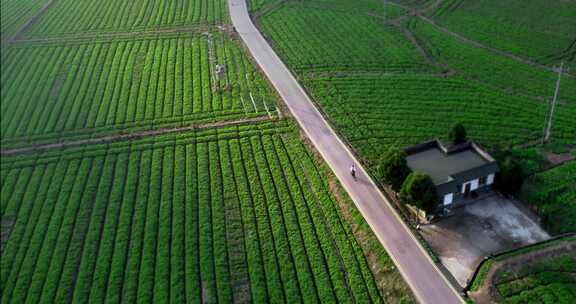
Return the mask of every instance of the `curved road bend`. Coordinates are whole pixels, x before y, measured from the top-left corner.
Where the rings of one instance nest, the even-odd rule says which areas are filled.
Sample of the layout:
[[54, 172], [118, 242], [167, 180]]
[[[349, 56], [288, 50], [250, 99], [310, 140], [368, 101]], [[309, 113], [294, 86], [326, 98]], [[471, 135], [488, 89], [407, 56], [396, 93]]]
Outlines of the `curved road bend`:
[[[463, 302], [458, 294], [442, 275], [424, 250], [355, 158], [324, 119], [300, 85], [253, 24], [249, 16], [245, 0], [229, 0], [228, 5], [233, 24], [252, 55], [285, 102], [303, 130], [331, 168], [395, 263], [402, 275], [413, 291], [420, 303], [449, 304]], [[348, 171], [353, 162], [358, 169], [358, 181], [354, 181]]]

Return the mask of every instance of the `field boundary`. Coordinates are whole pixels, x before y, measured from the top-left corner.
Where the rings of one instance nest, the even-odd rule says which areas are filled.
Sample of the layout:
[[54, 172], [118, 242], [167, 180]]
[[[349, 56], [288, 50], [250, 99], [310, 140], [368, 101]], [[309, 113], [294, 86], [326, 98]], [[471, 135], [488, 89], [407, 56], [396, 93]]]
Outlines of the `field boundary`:
[[205, 32], [218, 32], [231, 34], [231, 30], [228, 26], [218, 25], [205, 25], [187, 26], [173, 26], [162, 28], [152, 28], [140, 30], [129, 31], [105, 32], [106, 31], [95, 32], [62, 34], [58, 36], [52, 36], [37, 38], [18, 39], [13, 41], [13, 45], [20, 47], [25, 47], [39, 45], [63, 44], [76, 43], [88, 43], [114, 41], [121, 39], [127, 40], [136, 39], [146, 39], [173, 38], [170, 36], [160, 36], [164, 34], [186, 34], [191, 33], [201, 35]]
[[50, 7], [54, 4], [55, 0], [49, 0], [38, 12], [28, 19], [25, 24], [21, 27], [7, 40], [7, 44], [11, 44], [24, 34], [25, 32], [29, 30], [36, 21], [41, 18]]
[[[523, 64], [528, 65], [542, 69], [547, 71], [556, 73], [557, 69], [553, 67], [546, 66], [508, 52], [485, 45], [481, 43], [466, 37], [458, 33], [452, 31], [440, 25], [435, 21], [425, 16], [419, 15], [418, 17], [422, 20], [428, 23], [437, 29], [449, 35], [459, 41], [473, 46], [477, 48], [485, 49], [498, 55], [503, 56]], [[574, 75], [564, 72], [563, 75], [572, 78], [576, 78]]]
[[465, 288], [466, 291], [476, 291], [484, 282], [486, 275], [491, 268], [493, 263], [496, 262], [502, 261], [502, 259], [511, 258], [523, 254], [532, 252], [535, 250], [546, 248], [557, 243], [564, 242], [576, 241], [576, 233], [565, 233], [541, 242], [532, 244], [519, 248], [504, 251], [485, 257], [477, 267], [473, 275], [470, 279], [467, 286]]
[[241, 124], [275, 120], [277, 119], [266, 116], [260, 116], [254, 118], [198, 124], [193, 124], [186, 126], [171, 128], [164, 128], [153, 130], [147, 130], [122, 134], [118, 134], [110, 135], [94, 138], [66, 141], [55, 143], [36, 145], [25, 147], [1, 150], [0, 155], [5, 156], [11, 156], [42, 152], [57, 149], [63, 149], [87, 145], [101, 144], [138, 139], [150, 136], [155, 136], [169, 134], [216, 127], [232, 126]]

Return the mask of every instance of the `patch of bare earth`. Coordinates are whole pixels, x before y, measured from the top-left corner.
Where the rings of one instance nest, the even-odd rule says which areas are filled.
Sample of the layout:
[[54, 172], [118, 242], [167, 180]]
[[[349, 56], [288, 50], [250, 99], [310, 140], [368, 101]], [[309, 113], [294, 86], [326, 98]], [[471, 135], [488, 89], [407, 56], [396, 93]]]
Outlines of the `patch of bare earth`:
[[559, 165], [563, 163], [568, 161], [573, 160], [576, 158], [575, 156], [569, 153], [567, 153], [557, 154], [552, 152], [546, 151], [544, 151], [543, 154], [550, 163], [554, 166]]
[[14, 225], [16, 220], [15, 217], [3, 216], [4, 217], [0, 217], [0, 255], [2, 254], [5, 247], [8, 241], [9, 236], [12, 229]]

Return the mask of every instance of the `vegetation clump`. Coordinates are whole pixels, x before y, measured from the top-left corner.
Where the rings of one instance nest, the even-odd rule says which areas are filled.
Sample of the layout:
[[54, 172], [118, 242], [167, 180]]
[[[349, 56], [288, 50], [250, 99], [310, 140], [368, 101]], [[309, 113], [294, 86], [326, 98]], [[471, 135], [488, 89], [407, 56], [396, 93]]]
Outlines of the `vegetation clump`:
[[432, 180], [428, 175], [418, 172], [411, 172], [404, 182], [400, 191], [400, 199], [403, 203], [412, 205], [428, 213], [435, 213], [438, 202], [435, 186]]
[[466, 130], [462, 123], [456, 123], [451, 129], [449, 133], [449, 138], [452, 144], [456, 145], [464, 143], [467, 141], [467, 135]]
[[407, 177], [411, 171], [407, 164], [406, 159], [406, 153], [398, 148], [391, 148], [386, 152], [380, 160], [378, 167], [378, 177], [385, 183], [390, 185], [393, 190], [397, 192], [401, 189], [402, 185]]
[[516, 160], [510, 157], [506, 157], [500, 164], [500, 172], [498, 176], [497, 182], [497, 186], [499, 190], [506, 194], [514, 194], [518, 192], [521, 188], [523, 183], [524, 177], [524, 171], [520, 163]]

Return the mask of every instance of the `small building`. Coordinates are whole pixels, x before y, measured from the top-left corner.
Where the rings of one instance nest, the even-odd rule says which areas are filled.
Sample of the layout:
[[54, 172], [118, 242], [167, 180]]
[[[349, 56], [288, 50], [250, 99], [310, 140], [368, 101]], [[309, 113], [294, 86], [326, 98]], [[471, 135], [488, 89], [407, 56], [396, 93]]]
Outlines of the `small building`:
[[497, 163], [491, 156], [474, 142], [470, 142], [449, 147], [445, 147], [436, 139], [414, 146], [405, 149], [407, 156], [407, 164], [412, 171], [416, 171], [424, 173], [430, 176], [436, 186], [436, 190], [440, 200], [439, 211], [446, 210], [465, 202], [467, 197], [472, 197], [479, 193], [492, 191], [495, 175], [499, 170]]

